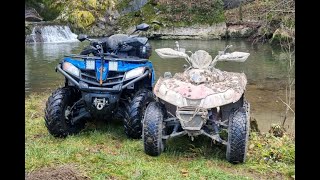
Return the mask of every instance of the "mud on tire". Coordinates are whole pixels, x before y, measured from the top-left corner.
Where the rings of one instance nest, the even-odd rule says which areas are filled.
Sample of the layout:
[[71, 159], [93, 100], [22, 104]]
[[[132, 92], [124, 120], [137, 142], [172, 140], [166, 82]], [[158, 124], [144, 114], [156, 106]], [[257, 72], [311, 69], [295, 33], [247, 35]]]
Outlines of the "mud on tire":
[[163, 130], [163, 125], [164, 113], [160, 103], [158, 102], [151, 102], [148, 106], [146, 110], [144, 119], [143, 124], [143, 131], [142, 135], [144, 146], [144, 150], [146, 154], [153, 156], [159, 156], [164, 149], [165, 145], [165, 140], [162, 140]]
[[241, 107], [235, 110], [231, 113], [229, 117], [228, 138], [228, 143], [227, 147], [226, 156], [227, 160], [231, 163], [242, 163], [245, 161], [247, 150], [247, 146], [250, 129], [249, 128], [249, 119], [250, 114], [249, 109], [250, 111], [249, 103], [245, 102], [244, 100], [244, 105]]
[[65, 112], [68, 106], [70, 107], [78, 100], [79, 100], [81, 94], [75, 89], [71, 87], [62, 87], [64, 88], [59, 88], [54, 92], [52, 94], [48, 99], [45, 110], [45, 124], [50, 134], [56, 137], [65, 137], [68, 135], [77, 133], [84, 128], [85, 123], [84, 121], [80, 121], [73, 125], [69, 122], [69, 121], [65, 116]]
[[140, 89], [133, 98], [129, 105], [128, 110], [128, 118], [124, 118], [124, 124], [125, 134], [130, 138], [137, 139], [141, 138], [142, 132], [142, 122], [145, 112], [146, 107], [149, 103], [154, 101], [154, 97], [152, 91], [151, 91], [147, 89]]

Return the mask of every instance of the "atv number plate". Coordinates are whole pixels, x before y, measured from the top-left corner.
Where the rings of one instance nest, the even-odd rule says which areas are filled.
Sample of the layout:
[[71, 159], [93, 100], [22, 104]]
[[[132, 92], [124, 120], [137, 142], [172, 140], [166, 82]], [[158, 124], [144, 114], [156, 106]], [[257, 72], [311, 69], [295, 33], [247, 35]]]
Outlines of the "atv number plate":
[[118, 69], [118, 62], [116, 61], [109, 61], [109, 71], [117, 71]]

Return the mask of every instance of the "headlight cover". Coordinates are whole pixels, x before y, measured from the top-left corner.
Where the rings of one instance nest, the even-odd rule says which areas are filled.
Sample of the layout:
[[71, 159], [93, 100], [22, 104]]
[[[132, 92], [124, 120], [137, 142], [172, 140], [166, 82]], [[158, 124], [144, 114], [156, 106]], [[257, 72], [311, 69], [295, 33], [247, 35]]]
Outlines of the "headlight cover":
[[64, 62], [62, 66], [62, 69], [67, 72], [77, 77], [80, 77], [80, 70], [76, 67], [70, 63], [68, 62]]
[[95, 70], [95, 60], [86, 60], [85, 62], [85, 66], [87, 70]]
[[139, 76], [143, 74], [145, 70], [145, 67], [140, 67], [133, 69], [129, 71], [125, 74], [125, 80], [133, 78]]

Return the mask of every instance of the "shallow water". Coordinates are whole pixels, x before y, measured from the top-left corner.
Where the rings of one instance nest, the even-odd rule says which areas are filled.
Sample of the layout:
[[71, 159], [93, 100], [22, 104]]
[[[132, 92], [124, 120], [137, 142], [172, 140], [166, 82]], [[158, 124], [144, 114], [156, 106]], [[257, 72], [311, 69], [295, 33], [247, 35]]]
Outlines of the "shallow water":
[[[260, 130], [266, 132], [272, 123], [280, 123], [283, 119], [286, 106], [281, 102], [280, 98], [285, 100], [285, 90], [287, 79], [287, 64], [283, 57], [284, 53], [277, 47], [273, 47], [267, 44], [261, 45], [256, 45], [252, 46], [250, 43], [243, 40], [211, 40], [207, 41], [195, 40], [179, 40], [180, 47], [182, 47], [193, 52], [199, 49], [206, 50], [213, 57], [217, 54], [219, 50], [223, 50], [226, 45], [231, 44], [233, 45], [232, 51], [242, 51], [249, 52], [250, 55], [246, 62], [242, 63], [230, 62], [218, 62], [217, 67], [222, 70], [228, 71], [243, 72], [247, 75], [248, 83], [246, 93], [246, 97], [251, 104], [251, 116], [257, 120]], [[64, 77], [59, 73], [55, 72], [55, 67], [64, 55], [79, 53], [83, 47], [89, 43], [72, 42], [74, 43], [62, 43], [26, 44], [25, 49], [25, 91], [26, 95], [36, 92], [51, 91], [64, 84]], [[150, 59], [154, 66], [156, 73], [156, 77], [162, 76], [164, 72], [169, 71], [173, 74], [177, 72], [183, 71], [183, 64], [188, 64], [182, 59], [161, 59], [154, 51]], [[174, 48], [175, 45], [174, 40], [150, 40], [153, 49], [165, 47], [170, 47]], [[292, 112], [286, 121], [286, 125], [290, 131], [294, 130], [294, 124]]]

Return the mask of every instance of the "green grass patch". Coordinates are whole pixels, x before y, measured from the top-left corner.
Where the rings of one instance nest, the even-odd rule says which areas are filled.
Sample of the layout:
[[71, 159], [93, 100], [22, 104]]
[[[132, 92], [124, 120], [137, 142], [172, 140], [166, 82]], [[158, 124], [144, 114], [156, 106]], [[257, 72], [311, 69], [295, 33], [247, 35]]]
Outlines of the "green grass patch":
[[[99, 121], [87, 123], [86, 128], [78, 134], [63, 139], [59, 138], [55, 138], [49, 134], [45, 126], [43, 117], [44, 113], [45, 103], [50, 93], [43, 93], [41, 94], [33, 94], [25, 98], [25, 126], [26, 130], [25, 139], [25, 166], [26, 172], [35, 171], [44, 167], [56, 167], [71, 164], [76, 166], [81, 173], [93, 179], [104, 179], [108, 178], [119, 179], [179, 179], [183, 178], [190, 179], [266, 179], [271, 177], [288, 179], [295, 174], [294, 167], [294, 141], [288, 135], [281, 138], [263, 136], [256, 134], [252, 134], [246, 163], [237, 165], [229, 164], [225, 158], [225, 147], [213, 144], [208, 138], [202, 137], [197, 137], [193, 142], [187, 137], [168, 140], [168, 149], [158, 157], [152, 157], [144, 154], [142, 140], [135, 140], [129, 139], [125, 136], [122, 122], [101, 122]], [[264, 159], [269, 156], [268, 160]]]

